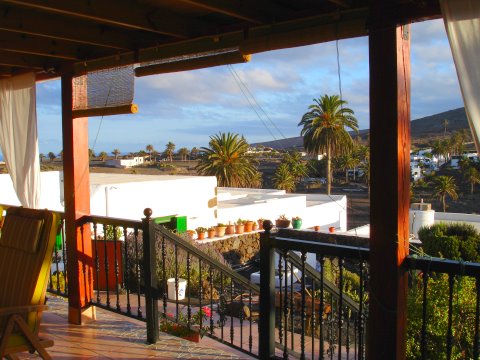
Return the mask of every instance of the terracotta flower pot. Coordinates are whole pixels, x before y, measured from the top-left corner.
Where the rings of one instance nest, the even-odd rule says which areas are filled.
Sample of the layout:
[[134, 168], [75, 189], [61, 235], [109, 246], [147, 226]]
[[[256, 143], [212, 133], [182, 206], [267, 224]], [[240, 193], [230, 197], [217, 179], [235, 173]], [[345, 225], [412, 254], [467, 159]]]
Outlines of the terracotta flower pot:
[[258, 230], [258, 225], [255, 221], [253, 224], [252, 231], [254, 231]]
[[238, 234], [243, 234], [244, 232], [244, 225], [242, 224], [239, 224], [235, 225], [235, 233]]
[[314, 230], [316, 231], [320, 231], [320, 229], [321, 227], [317, 225], [318, 226], [314, 226]]
[[227, 225], [226, 228], [225, 234], [227, 235], [231, 235], [235, 233], [235, 225], [231, 224], [229, 225]]
[[287, 228], [291, 225], [290, 224], [291, 221], [287, 219], [288, 220], [285, 220], [277, 219], [275, 222], [276, 227], [279, 228]]
[[225, 236], [226, 230], [227, 227], [225, 226], [216, 226], [215, 229], [215, 233], [217, 237], [221, 237]]
[[197, 233], [197, 238], [198, 240], [202, 240], [205, 239], [205, 233], [203, 232], [199, 232], [201, 233]]
[[263, 221], [265, 220], [261, 219], [258, 219], [260, 220], [257, 220], [258, 225], [258, 229], [261, 230], [263, 230]]
[[247, 221], [244, 225], [244, 231], [247, 232], [251, 232], [253, 229], [253, 221]]
[[336, 227], [333, 226], [329, 227], [329, 231], [330, 233], [334, 233], [335, 232], [335, 228]]
[[209, 240], [210, 239], [215, 237], [215, 229], [211, 229], [213, 230], [209, 230], [207, 231], [208, 235]]

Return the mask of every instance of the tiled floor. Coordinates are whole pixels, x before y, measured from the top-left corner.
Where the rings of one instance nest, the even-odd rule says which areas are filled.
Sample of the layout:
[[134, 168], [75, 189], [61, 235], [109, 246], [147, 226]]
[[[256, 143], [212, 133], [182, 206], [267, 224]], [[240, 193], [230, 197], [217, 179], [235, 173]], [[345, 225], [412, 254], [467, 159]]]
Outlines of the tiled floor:
[[[154, 345], [145, 344], [146, 334], [145, 323], [132, 319], [101, 309], [97, 309], [97, 321], [81, 326], [70, 325], [67, 321], [67, 305], [64, 299], [57, 298], [50, 298], [48, 302], [50, 309], [44, 314], [41, 333], [46, 337], [54, 340], [55, 345], [47, 350], [54, 359], [148, 359], [152, 358], [159, 359], [251, 359], [247, 355], [243, 354], [213, 340], [205, 337], [197, 344], [161, 333], [159, 341]], [[35, 355], [23, 354], [21, 359], [29, 359], [38, 358]]]

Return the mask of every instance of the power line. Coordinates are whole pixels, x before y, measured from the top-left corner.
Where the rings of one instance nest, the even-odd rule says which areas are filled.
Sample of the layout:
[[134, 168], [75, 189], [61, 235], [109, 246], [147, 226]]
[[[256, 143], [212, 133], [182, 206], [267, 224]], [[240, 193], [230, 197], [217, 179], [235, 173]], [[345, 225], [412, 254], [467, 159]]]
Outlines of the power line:
[[253, 104], [243, 88], [239, 82], [233, 69], [229, 65], [228, 67], [230, 72], [234, 79], [237, 85], [246, 99], [249, 105], [255, 113], [262, 123], [267, 130], [273, 138], [274, 140], [278, 140], [268, 127], [264, 120], [260, 115]]
[[[276, 129], [283, 139], [286, 139], [285, 135], [282, 132], [271, 119], [266, 112], [258, 102], [253, 94], [250, 90], [246, 83], [242, 80], [238, 73], [235, 70], [232, 65], [228, 65], [230, 71], [240, 89], [249, 102], [253, 109], [255, 104], [264, 115], [273, 127]], [[268, 128], [264, 120], [260, 115], [257, 110], [254, 110], [257, 115], [261, 119], [265, 126], [276, 141], [277, 139]], [[251, 104], [252, 100], [254, 104]]]

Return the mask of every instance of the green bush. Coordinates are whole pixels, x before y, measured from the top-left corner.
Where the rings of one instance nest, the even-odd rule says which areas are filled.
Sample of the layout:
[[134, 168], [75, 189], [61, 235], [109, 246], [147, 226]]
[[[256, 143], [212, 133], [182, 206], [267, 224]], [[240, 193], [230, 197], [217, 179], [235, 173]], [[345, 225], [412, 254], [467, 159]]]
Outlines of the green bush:
[[442, 223], [427, 227], [423, 227], [419, 230], [418, 235], [422, 243], [424, 251], [427, 255], [457, 260], [480, 262], [480, 233], [471, 225], [463, 223], [459, 223], [449, 224]]
[[[453, 325], [452, 332], [453, 338], [452, 355], [451, 359], [473, 359], [473, 345], [475, 322], [475, 309], [476, 299], [475, 278], [461, 277], [454, 280], [453, 303]], [[446, 340], [448, 324], [448, 303], [449, 293], [448, 274], [435, 275], [428, 280], [427, 295], [427, 308], [426, 343], [427, 359], [434, 360], [446, 360]], [[407, 359], [420, 359], [420, 355], [422, 319], [423, 290], [422, 281], [422, 272], [414, 279], [412, 287], [409, 292], [407, 307], [408, 311], [407, 328]]]

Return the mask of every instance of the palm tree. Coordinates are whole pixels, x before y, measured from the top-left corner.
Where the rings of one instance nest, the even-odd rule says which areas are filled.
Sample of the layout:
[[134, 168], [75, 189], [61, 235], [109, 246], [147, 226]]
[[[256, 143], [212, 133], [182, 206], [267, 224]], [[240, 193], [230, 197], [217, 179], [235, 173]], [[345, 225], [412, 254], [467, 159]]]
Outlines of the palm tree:
[[121, 153], [119, 149], [114, 149], [112, 152], [112, 153], [115, 157], [116, 160], [120, 154]]
[[447, 126], [449, 123], [447, 119], [445, 119], [443, 120], [444, 130], [444, 137], [446, 137], [447, 127]]
[[89, 148], [88, 151], [89, 155], [89, 159], [94, 159], [96, 157], [95, 153], [93, 149]]
[[234, 133], [228, 133], [221, 133], [210, 137], [209, 147], [202, 147], [203, 154], [201, 156], [196, 168], [200, 175], [213, 175], [217, 177], [218, 186], [229, 187], [247, 187], [256, 186], [259, 178], [255, 160], [247, 154], [249, 146], [244, 137]]
[[146, 146], [146, 150], [149, 154], [149, 161], [151, 161], [152, 157], [152, 153], [154, 150], [154, 149], [153, 145], [149, 144]]
[[446, 195], [450, 196], [454, 200], [458, 200], [458, 195], [456, 191], [457, 188], [455, 182], [454, 178], [451, 176], [438, 176], [435, 180], [433, 197], [439, 198], [441, 200], [443, 207], [443, 212], [446, 212]]
[[288, 167], [290, 171], [296, 182], [300, 181], [304, 177], [308, 176], [308, 167], [305, 160], [303, 160], [300, 152], [296, 151], [290, 151], [285, 154], [281, 163], [285, 163]]
[[339, 157], [337, 158], [338, 162], [338, 168], [344, 170], [345, 172], [345, 182], [349, 184], [349, 179], [348, 172], [350, 169], [354, 169], [357, 165], [358, 161], [353, 152], [346, 152]]
[[109, 155], [104, 151], [103, 151], [99, 153], [99, 157], [100, 157], [102, 161], [105, 161], [105, 158]]
[[330, 194], [332, 177], [331, 170], [331, 160], [333, 155], [340, 155], [352, 149], [353, 145], [353, 141], [350, 135], [345, 128], [350, 128], [358, 133], [358, 123], [353, 111], [349, 108], [343, 107], [348, 103], [336, 95], [331, 96], [325, 95], [318, 99], [314, 99], [315, 104], [309, 106], [310, 111], [304, 114], [298, 126], [303, 126], [301, 133], [306, 151], [312, 154], [319, 154], [326, 153], [327, 162], [326, 166], [327, 180], [327, 194]]
[[51, 152], [50, 153], [49, 151], [48, 156], [51, 162], [53, 162], [53, 161], [56, 157], [55, 153]]
[[176, 147], [174, 143], [170, 142], [169, 141], [166, 145], [165, 154], [169, 159], [170, 162], [174, 161], [173, 160], [173, 156], [175, 148]]
[[39, 154], [40, 162], [42, 163], [46, 156], [42, 153]]
[[182, 161], [185, 161], [190, 152], [189, 152], [188, 148], [184, 147], [183, 147], [178, 150], [178, 153], [181, 157]]
[[474, 190], [474, 185], [480, 183], [480, 175], [479, 171], [475, 168], [473, 167], [469, 167], [471, 168], [468, 168], [465, 174], [465, 177], [466, 179], [469, 183], [471, 187], [471, 192], [469, 193], [473, 194]]
[[193, 159], [195, 159], [197, 156], [199, 152], [199, 149], [197, 147], [193, 147], [190, 152], [190, 157]]
[[291, 192], [295, 190], [296, 186], [296, 181], [295, 177], [292, 173], [290, 168], [287, 163], [281, 163], [278, 167], [273, 177], [274, 185], [276, 189], [284, 190], [287, 192]]

